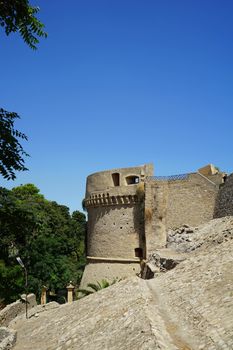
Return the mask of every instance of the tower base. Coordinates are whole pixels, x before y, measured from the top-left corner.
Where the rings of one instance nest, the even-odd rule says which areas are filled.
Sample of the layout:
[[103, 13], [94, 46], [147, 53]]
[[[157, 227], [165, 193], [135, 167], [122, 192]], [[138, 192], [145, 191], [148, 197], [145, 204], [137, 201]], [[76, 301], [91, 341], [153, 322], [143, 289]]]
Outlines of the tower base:
[[130, 276], [134, 276], [140, 272], [140, 260], [138, 259], [128, 260], [130, 259], [111, 259], [88, 257], [88, 263], [85, 268], [80, 285], [80, 289], [86, 288], [88, 283], [94, 283], [99, 282], [104, 279], [105, 279], [111, 283], [115, 279], [123, 279]]

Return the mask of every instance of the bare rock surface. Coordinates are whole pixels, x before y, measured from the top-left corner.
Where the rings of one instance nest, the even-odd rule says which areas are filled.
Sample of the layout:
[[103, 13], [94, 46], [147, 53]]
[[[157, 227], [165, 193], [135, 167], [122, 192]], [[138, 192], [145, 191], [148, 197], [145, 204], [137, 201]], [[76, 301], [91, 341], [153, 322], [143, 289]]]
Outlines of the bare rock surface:
[[136, 277], [120, 282], [113, 286], [87, 297], [73, 303], [64, 305], [50, 311], [42, 313], [36, 318], [32, 318], [28, 320], [23, 319], [17, 320], [14, 327], [17, 331], [17, 343], [14, 350], [38, 350], [45, 349], [50, 350], [93, 349], [143, 349], [176, 349], [173, 345], [169, 335], [158, 312], [152, 312], [150, 306], [152, 301], [152, 297], [145, 281]]
[[[27, 320], [21, 316], [9, 325], [17, 331], [17, 340], [14, 350], [87, 350], [120, 350], [139, 350], [156, 349], [171, 350], [175, 349], [188, 350], [226, 350], [233, 349], [233, 244], [232, 236], [233, 217], [219, 219], [214, 220], [189, 234], [196, 235], [198, 243], [195, 249], [185, 249], [186, 260], [180, 262], [174, 268], [165, 273], [158, 273], [154, 279], [146, 280], [134, 277], [122, 281], [106, 289], [75, 302], [57, 307], [36, 314]], [[196, 243], [194, 239], [190, 242], [193, 247]]]
[[[8, 305], [0, 311], [0, 326], [2, 326], [7, 327], [11, 321], [17, 317], [19, 315], [25, 313], [25, 295], [22, 295], [20, 300], [18, 300], [15, 302]], [[28, 310], [29, 310], [33, 308], [37, 305], [36, 301], [36, 297], [34, 294], [30, 294], [27, 296]]]
[[164, 274], [161, 274], [159, 278], [147, 281], [162, 313], [173, 333], [179, 335], [190, 344], [188, 348], [201, 350], [208, 349], [233, 349], [233, 245], [232, 241], [209, 247], [206, 251], [203, 249], [194, 253], [190, 258], [177, 265], [176, 268]]
[[10, 350], [13, 346], [16, 341], [16, 331], [6, 327], [0, 327], [0, 350]]
[[167, 247], [174, 250], [178, 252], [190, 252], [202, 247], [206, 249], [211, 246], [219, 244], [225, 241], [233, 240], [233, 216], [227, 216], [227, 217], [215, 219], [210, 221], [209, 222], [194, 228], [185, 225], [175, 230], [169, 230], [167, 240]]

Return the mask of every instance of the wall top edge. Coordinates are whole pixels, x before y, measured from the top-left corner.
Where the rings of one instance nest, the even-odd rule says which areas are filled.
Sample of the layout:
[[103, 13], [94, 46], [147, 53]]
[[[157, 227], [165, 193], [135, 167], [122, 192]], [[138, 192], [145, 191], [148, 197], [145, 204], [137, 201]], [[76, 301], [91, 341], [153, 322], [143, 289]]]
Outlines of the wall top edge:
[[148, 167], [153, 167], [153, 163], [146, 163], [141, 165], [128, 167], [108, 169], [102, 171], [96, 172], [89, 174], [87, 178], [100, 174], [101, 175], [107, 173], [112, 173], [124, 171], [133, 171], [135, 169], [142, 169]]
[[92, 261], [107, 262], [114, 262], [131, 263], [140, 263], [140, 259], [139, 258], [129, 259], [124, 258], [110, 257], [98, 257], [88, 256], [86, 257], [88, 261]]

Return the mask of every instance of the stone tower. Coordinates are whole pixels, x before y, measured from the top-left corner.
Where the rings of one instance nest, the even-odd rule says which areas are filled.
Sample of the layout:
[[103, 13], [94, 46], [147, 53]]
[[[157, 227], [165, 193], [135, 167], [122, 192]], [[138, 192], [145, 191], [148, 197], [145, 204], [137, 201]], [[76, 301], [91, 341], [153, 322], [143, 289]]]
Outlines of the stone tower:
[[85, 269], [81, 285], [82, 286], [91, 281], [95, 282], [105, 278], [109, 280], [118, 277], [119, 279], [140, 271], [139, 260], [144, 257], [145, 251], [144, 214], [144, 209], [139, 197], [139, 192], [144, 190], [144, 181], [146, 177], [153, 175], [153, 164], [148, 164], [142, 166], [117, 169], [99, 172], [91, 175], [87, 177], [85, 204], [88, 214], [87, 247], [87, 259], [88, 263]]
[[210, 164], [193, 173], [175, 175], [171, 176], [153, 176], [153, 164], [148, 164], [143, 166], [110, 170], [91, 174], [87, 179], [85, 202], [88, 215], [87, 250], [87, 262], [81, 284], [81, 288], [90, 282], [100, 281], [104, 279], [110, 280], [134, 275], [140, 271], [140, 260], [145, 259], [156, 250], [166, 248], [167, 230], [181, 227], [184, 223], [194, 227], [211, 220], [220, 207], [224, 209], [226, 205], [226, 195], [233, 184], [229, 180], [219, 194], [219, 187], [225, 180], [226, 175]]

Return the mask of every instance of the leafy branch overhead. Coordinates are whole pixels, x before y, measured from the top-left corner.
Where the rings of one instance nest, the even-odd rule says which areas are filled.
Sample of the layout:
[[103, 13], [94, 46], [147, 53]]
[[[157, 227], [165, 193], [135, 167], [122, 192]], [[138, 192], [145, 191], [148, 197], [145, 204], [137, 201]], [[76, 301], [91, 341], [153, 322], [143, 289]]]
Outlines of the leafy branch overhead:
[[0, 173], [5, 179], [9, 180], [13, 180], [16, 178], [15, 171], [23, 171], [27, 170], [24, 164], [25, 162], [22, 156], [29, 156], [24, 150], [22, 146], [17, 139], [27, 140], [27, 136], [14, 128], [14, 124], [15, 120], [20, 118], [17, 113], [12, 112], [8, 112], [1, 108], [0, 109]]
[[40, 11], [40, 7], [35, 7], [30, 5], [28, 0], [0, 0], [0, 24], [5, 30], [6, 36], [13, 32], [19, 32], [26, 44], [32, 49], [37, 49], [36, 45], [40, 42], [38, 38], [42, 37], [46, 38], [47, 34], [44, 30], [44, 24], [40, 22], [36, 16], [36, 14]]

